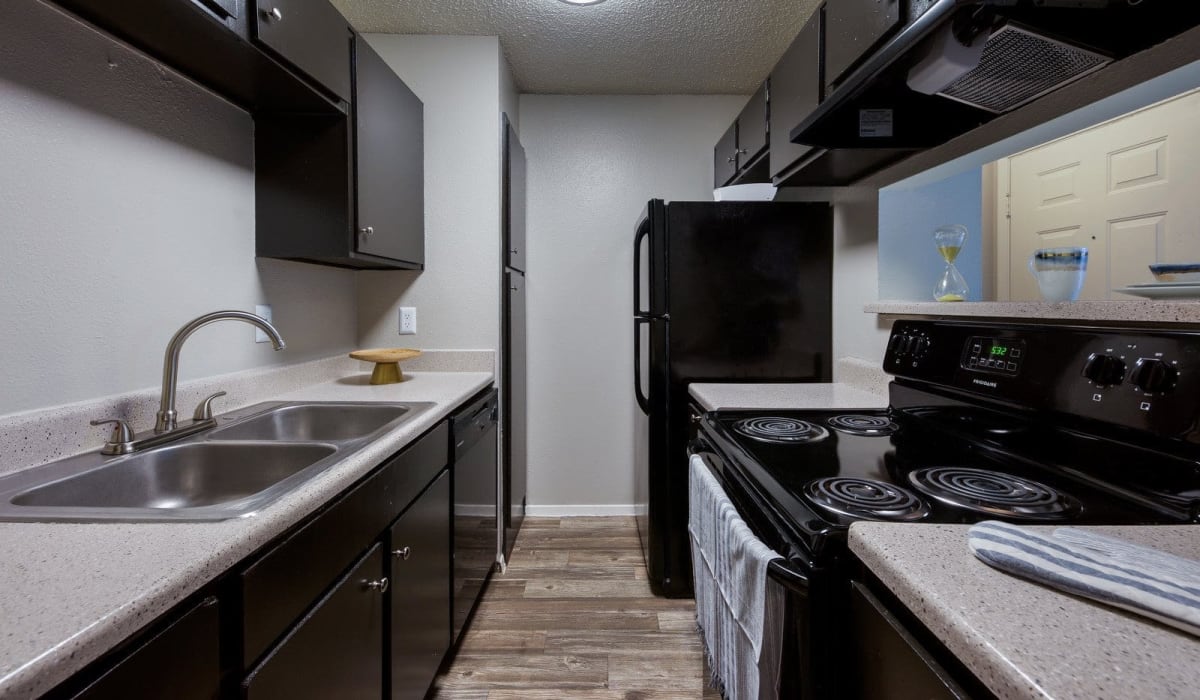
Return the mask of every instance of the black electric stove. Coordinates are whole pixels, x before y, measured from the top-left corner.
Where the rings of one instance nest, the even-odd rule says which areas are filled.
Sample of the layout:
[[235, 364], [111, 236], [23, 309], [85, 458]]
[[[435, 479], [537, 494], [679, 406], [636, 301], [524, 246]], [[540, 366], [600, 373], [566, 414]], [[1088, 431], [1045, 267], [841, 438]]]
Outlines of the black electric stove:
[[786, 558], [771, 569], [778, 579], [801, 593], [803, 611], [796, 616], [800, 637], [827, 640], [821, 645], [796, 643], [810, 672], [797, 684], [797, 696], [820, 697], [844, 690], [822, 676], [842, 668], [831, 633], [842, 623], [848, 527], [859, 520], [905, 523], [969, 523], [992, 519], [1024, 524], [1179, 524], [1200, 522], [1200, 334], [1188, 332], [905, 321], [894, 328], [883, 368], [894, 375], [887, 409], [759, 411], [716, 411], [700, 417], [691, 452], [703, 458], [758, 536]]

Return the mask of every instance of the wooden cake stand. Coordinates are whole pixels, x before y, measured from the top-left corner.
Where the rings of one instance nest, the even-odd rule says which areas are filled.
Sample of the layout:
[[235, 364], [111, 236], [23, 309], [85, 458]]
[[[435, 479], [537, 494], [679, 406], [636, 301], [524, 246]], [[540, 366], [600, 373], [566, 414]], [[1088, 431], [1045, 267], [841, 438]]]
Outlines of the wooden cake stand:
[[402, 382], [404, 378], [398, 362], [421, 356], [421, 351], [407, 348], [377, 348], [353, 351], [349, 354], [350, 358], [376, 363], [369, 383], [375, 385], [392, 384]]

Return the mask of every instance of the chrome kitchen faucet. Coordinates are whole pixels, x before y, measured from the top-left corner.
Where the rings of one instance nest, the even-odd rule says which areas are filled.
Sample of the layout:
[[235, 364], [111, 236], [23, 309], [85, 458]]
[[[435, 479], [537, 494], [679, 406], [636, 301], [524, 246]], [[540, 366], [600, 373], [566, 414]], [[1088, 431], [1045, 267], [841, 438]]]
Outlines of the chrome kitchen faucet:
[[142, 436], [135, 435], [126, 422], [119, 419], [92, 421], [91, 425], [114, 424], [114, 430], [101, 452], [109, 455], [126, 454], [153, 447], [185, 437], [214, 426], [216, 422], [212, 415], [211, 404], [214, 399], [226, 395], [223, 390], [204, 399], [195, 410], [192, 423], [179, 428], [175, 406], [180, 352], [186, 339], [199, 328], [223, 320], [243, 321], [259, 328], [267, 335], [276, 351], [283, 350], [287, 345], [275, 327], [265, 319], [252, 313], [235, 310], [213, 312], [197, 317], [180, 328], [171, 338], [166, 349], [164, 359], [160, 405], [153, 432]]

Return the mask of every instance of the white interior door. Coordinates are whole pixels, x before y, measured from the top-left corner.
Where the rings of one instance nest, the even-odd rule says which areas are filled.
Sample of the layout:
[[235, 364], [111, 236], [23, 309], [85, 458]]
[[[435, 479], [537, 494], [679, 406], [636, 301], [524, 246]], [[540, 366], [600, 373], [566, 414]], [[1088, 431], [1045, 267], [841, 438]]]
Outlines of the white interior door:
[[1127, 285], [1154, 281], [1147, 266], [1155, 262], [1200, 262], [1200, 89], [1010, 157], [1008, 170], [1009, 236], [1006, 266], [1009, 294], [1012, 300], [1037, 300], [1041, 297], [1026, 264], [1034, 249], [1081, 245], [1089, 249], [1088, 272], [1080, 299], [1097, 300], [1132, 297], [1111, 291]]

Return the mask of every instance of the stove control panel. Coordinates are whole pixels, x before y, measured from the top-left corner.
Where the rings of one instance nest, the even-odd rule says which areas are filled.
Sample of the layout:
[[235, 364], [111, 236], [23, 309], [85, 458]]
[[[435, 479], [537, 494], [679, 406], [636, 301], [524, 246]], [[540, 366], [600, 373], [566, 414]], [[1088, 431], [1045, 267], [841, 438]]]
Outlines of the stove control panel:
[[884, 362], [884, 370], [900, 377], [1042, 411], [1053, 411], [1113, 423], [1200, 443], [1200, 332], [1151, 329], [1122, 329], [944, 321], [897, 321]]
[[961, 364], [961, 368], [972, 371], [1013, 376], [1018, 375], [1025, 358], [1026, 344], [1023, 340], [978, 336], [969, 338], [965, 345]]

